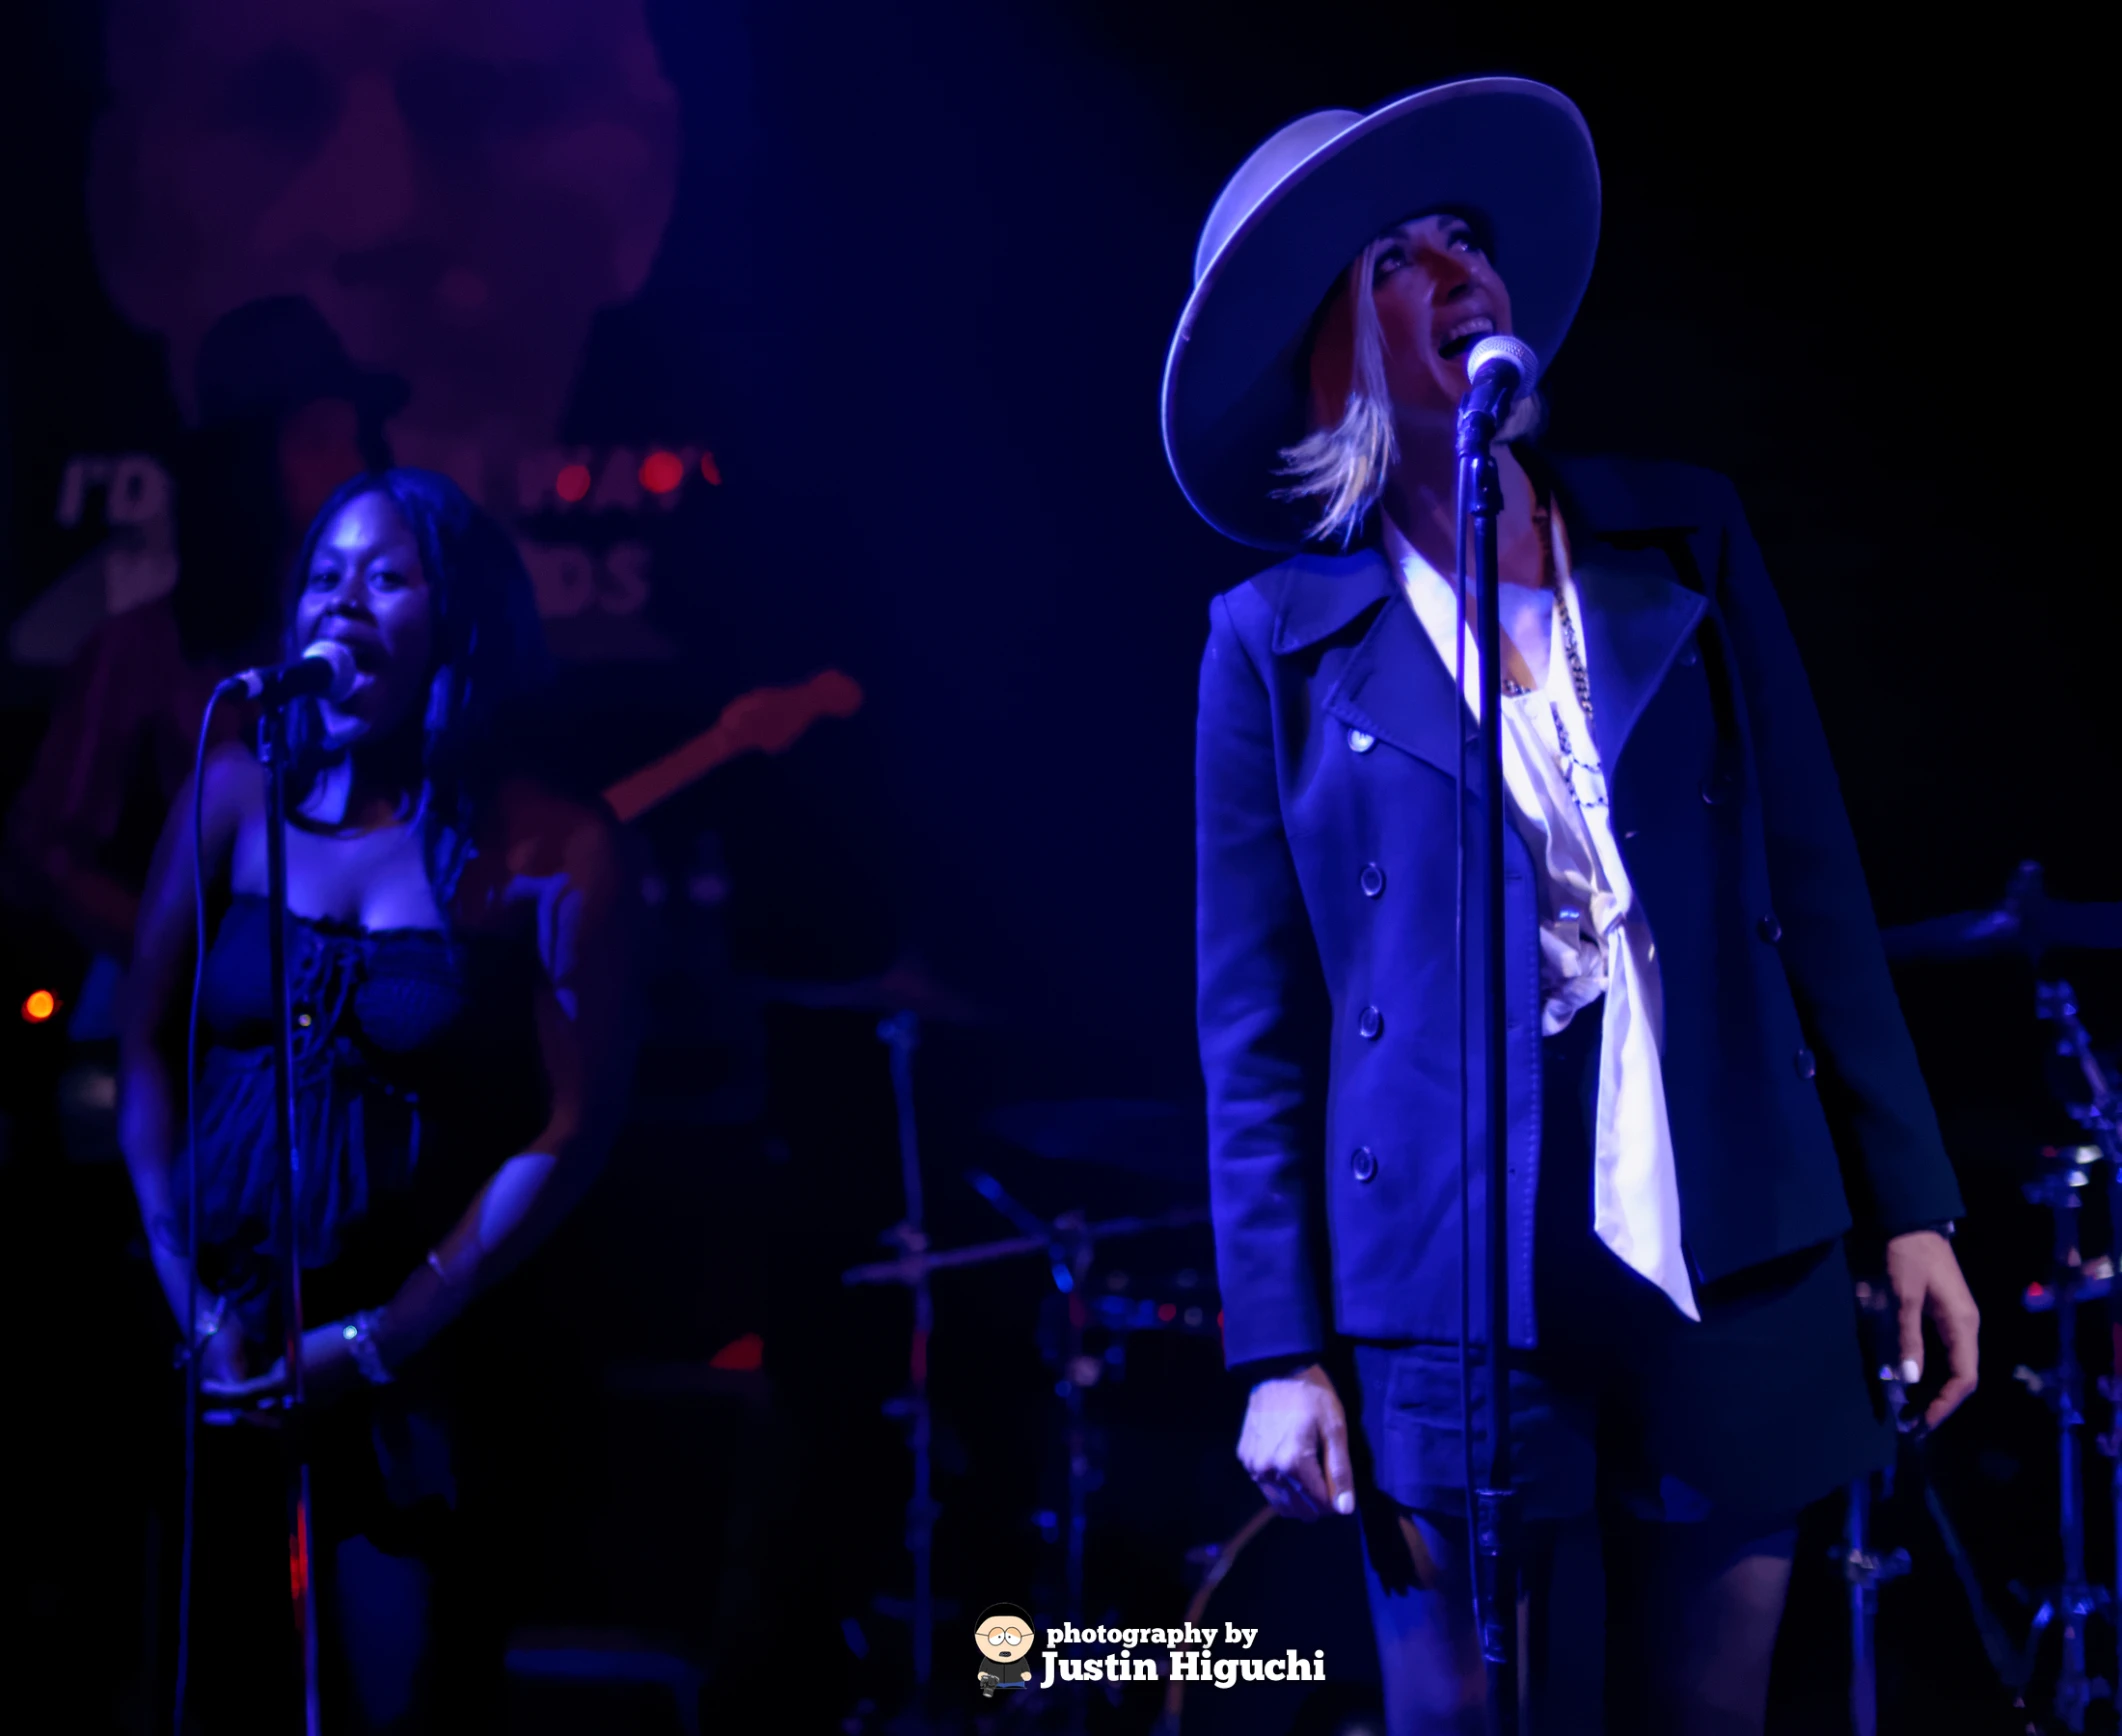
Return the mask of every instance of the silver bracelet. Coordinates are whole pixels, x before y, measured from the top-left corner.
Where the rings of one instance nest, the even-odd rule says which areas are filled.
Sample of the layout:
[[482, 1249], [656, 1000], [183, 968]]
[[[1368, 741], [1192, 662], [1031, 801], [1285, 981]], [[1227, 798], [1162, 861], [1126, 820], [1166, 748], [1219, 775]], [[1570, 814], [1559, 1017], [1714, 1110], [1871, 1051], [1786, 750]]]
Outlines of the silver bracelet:
[[385, 1366], [373, 1335], [373, 1327], [382, 1314], [379, 1309], [356, 1314], [343, 1324], [342, 1331], [352, 1357], [360, 1373], [368, 1383], [379, 1386], [392, 1384], [395, 1378]]

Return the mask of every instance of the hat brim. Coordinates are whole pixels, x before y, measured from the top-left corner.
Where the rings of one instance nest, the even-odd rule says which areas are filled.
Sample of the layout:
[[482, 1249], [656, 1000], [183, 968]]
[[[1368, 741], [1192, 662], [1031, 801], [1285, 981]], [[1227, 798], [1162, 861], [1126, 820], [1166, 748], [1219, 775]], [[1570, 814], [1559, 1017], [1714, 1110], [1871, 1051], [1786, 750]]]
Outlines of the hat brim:
[[1167, 457], [1186, 497], [1212, 526], [1239, 541], [1275, 551], [1301, 548], [1317, 506], [1274, 499], [1282, 450], [1304, 437], [1308, 393], [1302, 348], [1312, 317], [1348, 263], [1377, 235], [1417, 212], [1441, 208], [1464, 212], [1479, 223], [1510, 290], [1513, 329], [1547, 366], [1562, 343], [1587, 287], [1598, 239], [1600, 194], [1596, 157], [1582, 115], [1561, 93], [1533, 81], [1491, 77], [1417, 91], [1362, 118], [1291, 170], [1233, 231], [1199, 275], [1175, 333], [1163, 378], [1162, 421]]

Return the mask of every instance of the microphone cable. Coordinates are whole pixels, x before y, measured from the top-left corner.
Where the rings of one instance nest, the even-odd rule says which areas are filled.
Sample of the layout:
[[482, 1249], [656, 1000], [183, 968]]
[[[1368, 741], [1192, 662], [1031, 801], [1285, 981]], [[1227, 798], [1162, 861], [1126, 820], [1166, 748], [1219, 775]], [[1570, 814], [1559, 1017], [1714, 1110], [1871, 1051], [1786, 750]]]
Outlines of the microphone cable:
[[194, 960], [186, 1030], [186, 1149], [187, 1211], [185, 1245], [189, 1259], [184, 1337], [185, 1347], [184, 1462], [173, 1721], [174, 1736], [183, 1736], [190, 1656], [189, 1644], [196, 1507], [196, 1466], [199, 1422], [199, 1364], [204, 1345], [196, 1340], [200, 1222], [197, 1084], [199, 1027], [207, 940], [207, 908], [203, 824], [207, 755], [215, 709], [224, 695], [217, 685], [208, 698], [195, 751], [192, 800], [192, 847], [194, 878]]

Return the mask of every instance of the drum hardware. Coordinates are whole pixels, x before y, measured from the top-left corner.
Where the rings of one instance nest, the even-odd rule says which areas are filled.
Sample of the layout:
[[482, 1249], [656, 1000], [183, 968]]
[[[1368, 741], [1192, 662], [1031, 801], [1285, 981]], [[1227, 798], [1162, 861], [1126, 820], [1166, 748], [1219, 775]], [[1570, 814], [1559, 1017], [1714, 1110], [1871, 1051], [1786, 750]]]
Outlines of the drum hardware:
[[967, 1170], [964, 1178], [1029, 1240], [1044, 1236], [1049, 1273], [1064, 1302], [1065, 1330], [1059, 1353], [1055, 1391], [1064, 1403], [1068, 1509], [1062, 1527], [1064, 1554], [1064, 1620], [1077, 1624], [1083, 1621], [1084, 1552], [1089, 1496], [1096, 1480], [1084, 1396], [1103, 1371], [1096, 1360], [1085, 1355], [1085, 1329], [1089, 1315], [1084, 1288], [1093, 1256], [1094, 1238], [1081, 1214], [1066, 1213], [1047, 1224], [984, 1171]]
[[[1055, 1394], [1063, 1400], [1067, 1475], [1067, 1511], [1054, 1525], [1064, 1547], [1064, 1620], [1082, 1622], [1084, 1611], [1084, 1562], [1090, 1496], [1103, 1480], [1095, 1460], [1096, 1446], [1086, 1410], [1086, 1393], [1102, 1379], [1112, 1358], [1090, 1354], [1087, 1339], [1089, 1328], [1132, 1318], [1126, 1299], [1118, 1294], [1129, 1283], [1125, 1273], [1107, 1274], [1106, 1294], [1098, 1295], [1090, 1281], [1098, 1237], [1205, 1220], [1200, 1209], [1094, 1226], [1079, 1213], [1064, 1213], [1047, 1223], [983, 1171], [967, 1170], [965, 1180], [1030, 1241], [1041, 1240], [1061, 1307], [1062, 1328], [1058, 1343], [1049, 1347], [1049, 1360], [1056, 1373]], [[1178, 1304], [1147, 1304], [1155, 1324], [1166, 1306], [1179, 1318]]]
[[884, 1408], [906, 1427], [914, 1460], [914, 1487], [907, 1514], [907, 1540], [914, 1567], [914, 1594], [907, 1607], [915, 1636], [915, 1682], [924, 1688], [931, 1678], [933, 1620], [932, 1539], [939, 1508], [931, 1493], [932, 1412], [927, 1391], [928, 1348], [934, 1321], [931, 1277], [937, 1271], [1035, 1255], [1045, 1256], [1057, 1289], [1067, 1301], [1067, 1344], [1056, 1389], [1067, 1405], [1070, 1500], [1065, 1526], [1067, 1620], [1081, 1621], [1083, 1549], [1087, 1498], [1094, 1481], [1081, 1395], [1100, 1375], [1096, 1360], [1085, 1355], [1081, 1336], [1089, 1314], [1084, 1286], [1097, 1241], [1207, 1222], [1206, 1208], [1092, 1222], [1076, 1211], [1043, 1221], [982, 1172], [967, 1172], [967, 1180], [1026, 1234], [949, 1250], [931, 1250], [923, 1226], [924, 1203], [912, 1090], [912, 1055], [918, 1039], [918, 1017], [904, 1009], [881, 1022], [877, 1035], [891, 1050], [906, 1207], [904, 1220], [890, 1235], [905, 1251], [897, 1258], [853, 1267], [842, 1273], [843, 1285], [897, 1284], [914, 1291], [914, 1325], [908, 1390]]
[[1873, 1506], [1872, 1478], [1866, 1477], [1850, 1484], [1843, 1540], [1829, 1552], [1829, 1558], [1841, 1570], [1848, 1588], [1852, 1643], [1850, 1702], [1854, 1736], [1877, 1736], [1876, 1625], [1879, 1586], [1909, 1573], [1912, 1561], [1906, 1548], [1898, 1547], [1882, 1554], [1868, 1543]]
[[[847, 1269], [842, 1275], [843, 1284], [913, 1283], [918, 1276], [944, 1270], [1051, 1252], [1054, 1245], [1052, 1237], [1030, 1235], [939, 1251], [922, 1249], [893, 1260], [869, 1263]], [[1210, 1215], [1206, 1207], [1193, 1207], [1155, 1215], [1082, 1222], [1077, 1214], [1065, 1214], [1053, 1221], [1057, 1229], [1074, 1221], [1087, 1239], [1098, 1241], [1208, 1223]]]
[[[2111, 1242], [2122, 1237], [2122, 1100], [2093, 1049], [2090, 1037], [2080, 1017], [2075, 992], [2067, 981], [2056, 978], [2036, 985], [2036, 1016], [2056, 1029], [2056, 1054], [2075, 1063], [2089, 1093], [2088, 1103], [2070, 1106], [2074, 1117], [2098, 1142], [2091, 1152], [2107, 1162], [2107, 1188]], [[2099, 1389], [2111, 1406], [2109, 1431], [2097, 1442], [2110, 1461], [2110, 1521], [2115, 1530], [2117, 1580], [2113, 1586], [2100, 1588], [2099, 1601], [2111, 1612], [2122, 1606], [2122, 1457], [2116, 1451], [2122, 1428], [2122, 1350], [2122, 1288], [2110, 1282], [2105, 1293], [2110, 1326], [2111, 1368]], [[2075, 1367], [2075, 1340], [2066, 1336], [2066, 1359]], [[2066, 1484], [2065, 1503], [2078, 1500], [2078, 1485]]]
[[[885, 1414], [903, 1423], [913, 1461], [912, 1489], [906, 1513], [906, 1539], [914, 1573], [909, 1613], [916, 1692], [925, 1691], [932, 1675], [933, 1625], [933, 1538], [938, 1509], [932, 1493], [932, 1414], [927, 1392], [928, 1349], [933, 1325], [933, 1307], [926, 1265], [912, 1277], [913, 1311], [907, 1393], [885, 1405]], [[924, 1199], [913, 1088], [913, 1057], [919, 1041], [919, 1016], [911, 1010], [898, 1010], [880, 1022], [876, 1034], [889, 1051], [901, 1159], [904, 1217], [894, 1234], [914, 1259], [925, 1253]]]
[[[2111, 1690], [2086, 1671], [2084, 1622], [2122, 1606], [2122, 1586], [2091, 1586], [2085, 1582], [2081, 1450], [2083, 1383], [2076, 1341], [2076, 1309], [2080, 1302], [2105, 1301], [2109, 1312], [2115, 1364], [2098, 1389], [2113, 1407], [2109, 1431], [2096, 1442], [2115, 1465], [2110, 1480], [2111, 1522], [2115, 1527], [2117, 1572], [2122, 1568], [2122, 1371], [2122, 1286], [2116, 1285], [2113, 1254], [2085, 1262], [2078, 1247], [2076, 1216], [2094, 1164], [2105, 1161], [2110, 1237], [2122, 1236], [2122, 1101], [2092, 1047], [2069, 982], [2043, 979], [2036, 986], [2036, 1016], [2057, 1028], [2056, 1055], [2077, 1064], [2091, 1101], [2067, 1107], [2096, 1143], [2043, 1154], [2047, 1167], [2022, 1190], [2030, 1201], [2051, 1211], [2055, 1221], [2055, 1263], [2049, 1280], [2028, 1285], [2020, 1298], [2028, 1312], [2056, 1314], [2059, 1352], [2055, 1368], [2014, 1370], [2021, 1383], [2048, 1405], [2058, 1424], [2063, 1582], [2044, 1590], [2022, 1655], [2001, 1661], [1986, 1620], [1983, 1640], [2008, 1687], [2026, 1688], [2047, 1629], [2061, 1619], [2061, 1667], [2054, 1697], [2054, 1714], [2067, 1730], [2082, 1731], [2090, 1700]], [[1883, 930], [1885, 950], [1895, 960], [2022, 956], [2035, 965], [2056, 948], [2122, 950], [2122, 903], [2073, 903], [2048, 898], [2040, 864], [2020, 863], [2000, 905]], [[1977, 1588], [1935, 1493], [1926, 1487], [1925, 1499], [1981, 1621], [1987, 1616]]]
[[[2101, 1255], [2084, 1262], [2078, 1272], [2076, 1288], [2079, 1301], [2106, 1299], [2111, 1293], [2114, 1277], [2114, 1263], [2111, 1256]], [[2025, 1312], [2035, 1314], [2050, 1312], [2056, 1307], [2057, 1291], [2053, 1286], [2037, 1280], [2028, 1284], [2022, 1293], [2021, 1306]], [[2113, 1383], [2110, 1377], [2102, 1377], [2098, 1384], [2104, 1397]]]
[[[1122, 1269], [1106, 1272], [1101, 1292], [1093, 1296], [1090, 1306], [1095, 1324], [1119, 1335], [1139, 1332], [1190, 1333], [1221, 1336], [1220, 1313], [1196, 1269], [1186, 1268], [1167, 1277], [1151, 1280], [1146, 1290], [1137, 1292], [1132, 1275]], [[1107, 1362], [1117, 1361], [1109, 1350]]]
[[[875, 1035], [888, 1051], [901, 1170], [903, 1217], [883, 1238], [905, 1250], [901, 1261], [888, 1263], [896, 1281], [908, 1282], [913, 1294], [907, 1389], [882, 1408], [904, 1428], [913, 1464], [912, 1491], [906, 1508], [906, 1540], [913, 1571], [912, 1595], [906, 1606], [911, 1627], [915, 1682], [923, 1690], [931, 1679], [935, 1602], [933, 1592], [933, 1534], [939, 1511], [932, 1492], [933, 1422], [927, 1391], [928, 1349], [934, 1322], [928, 1276], [938, 1262], [929, 1256], [912, 1065], [923, 1021], [973, 1023], [984, 1015], [970, 1000], [941, 984], [910, 958], [877, 977], [848, 982], [773, 981], [762, 985], [762, 998], [771, 1003], [811, 1009], [883, 1014]], [[845, 692], [829, 684], [823, 691], [828, 700]]]
[[2035, 961], [2055, 949], [2122, 950], [2122, 903], [2061, 901], [2047, 898], [2042, 865], [2032, 861], [2021, 863], [2009, 880], [2003, 901], [1993, 909], [1961, 912], [1884, 929], [1881, 935], [1888, 957], [1894, 960], [1958, 960], [1989, 956], [2021, 955]]
[[2067, 1732], [2083, 1732], [2090, 1702], [2110, 1694], [2109, 1684], [2088, 1674], [2086, 1647], [2086, 1620], [2111, 1608], [2110, 1590], [2087, 1583], [2084, 1563], [2085, 1525], [2082, 1484], [2083, 1378], [2076, 1346], [2077, 1308], [2085, 1296], [2078, 1226], [2082, 1197], [2103, 1154], [2095, 1145], [2045, 1152], [2041, 1172], [2021, 1185], [2024, 1198], [2051, 1213], [2054, 1225], [2053, 1264], [2041, 1311], [2055, 1314], [2058, 1350], [2055, 1366], [2046, 1369], [2016, 1368], [2013, 1375], [2027, 1391], [2047, 1403], [2058, 1427], [2059, 1527], [2063, 1558], [2061, 1582], [2041, 1588], [2019, 1672], [2019, 1683], [2030, 1682], [2038, 1653], [2051, 1625], [2059, 1629], [2060, 1662], [2052, 1703], [2055, 1719]]

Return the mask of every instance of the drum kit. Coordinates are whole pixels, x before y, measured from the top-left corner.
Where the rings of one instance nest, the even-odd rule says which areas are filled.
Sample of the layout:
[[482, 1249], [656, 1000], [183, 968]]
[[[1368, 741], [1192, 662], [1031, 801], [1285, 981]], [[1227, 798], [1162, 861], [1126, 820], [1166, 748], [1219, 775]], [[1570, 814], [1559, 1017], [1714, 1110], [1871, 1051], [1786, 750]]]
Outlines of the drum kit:
[[[2072, 985], [2046, 973], [2052, 954], [2062, 950], [2122, 951], [2122, 903], [2068, 903], [2047, 898], [2041, 866], [2028, 861], [2014, 871], [2001, 905], [1888, 929], [1882, 937], [1893, 962], [2022, 957], [2035, 974], [2034, 1015], [2052, 1032], [2054, 1053], [2078, 1089], [2060, 1089], [2067, 1111], [2085, 1135], [2084, 1142], [2042, 1149], [2020, 1179], [2019, 1193], [2051, 1218], [2049, 1267], [2019, 1293], [2023, 1311], [2055, 1320], [2056, 1359], [2051, 1366], [2014, 1368], [2016, 1383], [2044, 1404], [2055, 1428], [2060, 1579], [2027, 1597], [2034, 1606], [2024, 1642], [2015, 1648], [1986, 1600], [1949, 1516], [1933, 1488], [1923, 1487], [1923, 1505], [1965, 1592], [1993, 1672], [2020, 1706], [2030, 1705], [2050, 1636], [2056, 1636], [2054, 1674], [2045, 1684], [2049, 1728], [2082, 1733], [2095, 1702], [2113, 1697], [2114, 1684], [2091, 1673], [2087, 1629], [2098, 1618], [2113, 1630], [2122, 1594], [2113, 1577], [2122, 1567], [2122, 1292], [2115, 1283], [2115, 1250], [2122, 1237], [2122, 1094], [2084, 1025]], [[2110, 1429], [2094, 1443], [2109, 1461], [2110, 1516], [2116, 1547], [2106, 1583], [2093, 1581], [2088, 1568], [2085, 1465], [2086, 1383], [2079, 1333], [2080, 1308], [2104, 1302], [2111, 1328], [2096, 1391], [2110, 1406]], [[1860, 1736], [1875, 1729], [1871, 1637], [1878, 1586], [1908, 1569], [1906, 1551], [1883, 1555], [1867, 1546], [1868, 1490], [1853, 1491], [1848, 1534], [1837, 1556], [1849, 1580], [1856, 1665], [1852, 1702]], [[2086, 1199], [2105, 1195], [2107, 1251], [2087, 1256], [2080, 1233]], [[1866, 1308], [1891, 1316], [1892, 1300], [1883, 1287], [1859, 1291]], [[1901, 1395], [1889, 1368], [1883, 1372], [1899, 1416]], [[1903, 1414], [1904, 1430], [1920, 1435], [1920, 1423]]]
[[[2110, 1429], [2091, 1444], [2109, 1459], [2116, 1562], [2122, 1562], [2122, 1298], [2112, 1250], [2122, 1229], [2122, 1082], [2094, 1046], [2069, 983], [2040, 975], [2051, 954], [2062, 949], [2122, 950], [2122, 904], [2065, 903], [2047, 898], [2037, 864], [2018, 869], [2000, 906], [1885, 930], [1887, 956], [1896, 963], [2023, 956], [2039, 979], [2034, 1010], [2082, 1091], [2066, 1097], [2083, 1142], [2043, 1150], [2021, 1182], [2021, 1196], [2052, 1218], [2050, 1265], [2019, 1297], [2028, 1315], [2055, 1319], [2058, 1351], [2053, 1365], [2015, 1369], [2018, 1384], [2044, 1404], [2056, 1430], [2060, 1579], [2036, 1593], [2021, 1642], [1990, 1607], [1947, 1510], [1914, 1461], [1920, 1509], [1959, 1577], [1994, 1675], [2022, 1707], [2041, 1689], [2049, 1729], [2078, 1733], [2113, 1685], [2095, 1676], [2088, 1628], [2122, 1609], [2122, 1587], [2090, 1576], [2084, 1491], [2088, 1387], [2110, 1406]], [[1059, 1620], [1084, 1621], [1086, 1531], [1098, 1478], [1087, 1397], [1130, 1333], [1220, 1333], [1212, 1276], [1184, 1268], [1146, 1287], [1102, 1257], [1114, 1242], [1206, 1223], [1204, 1207], [1096, 1220], [1077, 1210], [1043, 1218], [983, 1171], [964, 1176], [1016, 1233], [947, 1250], [929, 1244], [913, 1071], [924, 1022], [976, 1018], [968, 1002], [911, 976], [804, 991], [809, 1003], [879, 1012], [878, 1039], [890, 1053], [904, 1214], [885, 1238], [895, 1252], [842, 1273], [844, 1285], [902, 1287], [912, 1298], [906, 1387], [890, 1408], [903, 1427], [913, 1466], [904, 1537], [912, 1565], [911, 1615], [914, 1679], [924, 1689], [934, 1671], [934, 1420], [927, 1377], [938, 1273], [1006, 1261], [1039, 1260], [1048, 1270], [1064, 1328], [1046, 1348], [1059, 1397], [1068, 1500], [1048, 1532], [1061, 1547]], [[1197, 1143], [1181, 1110], [1129, 1101], [1016, 1104], [989, 1117], [985, 1130], [1008, 1144], [1050, 1159], [1103, 1161], [1177, 1180], [1201, 1174]], [[1891, 1476], [1852, 1490], [1845, 1529], [1830, 1558], [1847, 1586], [1852, 1655], [1850, 1722], [1860, 1736], [1877, 1730], [1874, 1636], [1881, 1588], [1909, 1571], [1909, 1551], [1872, 1543], [1882, 1501], [1896, 1497]], [[1305, 1552], [1297, 1533], [1332, 1529], [1273, 1524], [1264, 1510], [1226, 1544], [1194, 1551], [1196, 1620], [1216, 1598], [1237, 1596], [1232, 1573], [1246, 1558]], [[1894, 1299], [1883, 1284], [1859, 1285], [1858, 1302], [1875, 1324], [1884, 1379], [1905, 1436], [1920, 1443], [1923, 1426], [1892, 1375]], [[2088, 1384], [2078, 1351], [2079, 1310], [2099, 1303], [2110, 1311], [2113, 1360]], [[2108, 1204], [2105, 1250], [2087, 1254], [2079, 1234], [2087, 1200]], [[1361, 1588], [1350, 1562], [1318, 1562], [1319, 1579]], [[1260, 1582], [1286, 1586], [1313, 1579], [1291, 1558]], [[1324, 1609], [1331, 1586], [1317, 1583], [1291, 1610]], [[1162, 1729], [1180, 1729], [1180, 1705], [1171, 1704]]]
[[[1064, 1307], [1065, 1330], [1053, 1356], [1065, 1425], [1066, 1509], [1057, 1528], [1063, 1543], [1063, 1620], [1083, 1620], [1085, 1549], [1090, 1496], [1097, 1479], [1086, 1400], [1108, 1363], [1092, 1352], [1092, 1332], [1148, 1330], [1217, 1331], [1213, 1305], [1197, 1271], [1181, 1270], [1169, 1298], [1132, 1295], [1127, 1284], [1096, 1286], [1094, 1279], [1112, 1276], [1097, 1264], [1098, 1250], [1107, 1242], [1207, 1223], [1206, 1207], [1096, 1221], [1074, 1210], [1043, 1219], [984, 1171], [968, 1171], [965, 1178], [1019, 1233], [1014, 1236], [940, 1251], [929, 1246], [912, 1079], [922, 1017], [903, 1004], [880, 1021], [877, 1034], [890, 1053], [905, 1214], [889, 1235], [903, 1250], [893, 1259], [859, 1265], [842, 1273], [845, 1285], [902, 1285], [913, 1298], [907, 1390], [888, 1407], [904, 1428], [912, 1460], [912, 1487], [906, 1514], [906, 1539], [912, 1567], [913, 1670], [917, 1688], [925, 1689], [933, 1674], [933, 1539], [939, 1508], [932, 1491], [934, 1422], [929, 1393], [929, 1347], [936, 1317], [932, 1281], [936, 1272], [1025, 1258], [1044, 1260]], [[1127, 1120], [1156, 1120], [1159, 1105], [1065, 1103], [1019, 1106], [990, 1121], [990, 1128], [1047, 1156], [1079, 1157], [1105, 1133]]]

